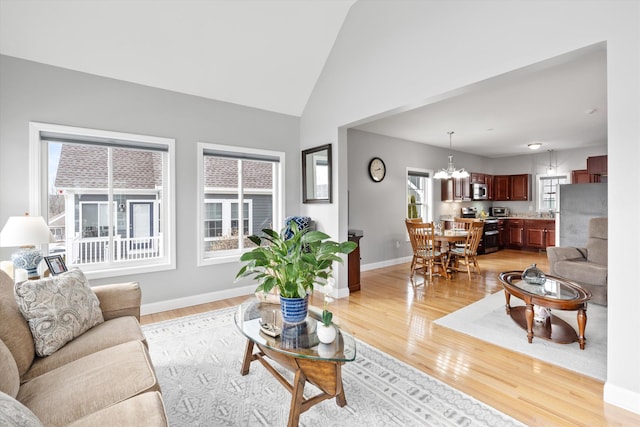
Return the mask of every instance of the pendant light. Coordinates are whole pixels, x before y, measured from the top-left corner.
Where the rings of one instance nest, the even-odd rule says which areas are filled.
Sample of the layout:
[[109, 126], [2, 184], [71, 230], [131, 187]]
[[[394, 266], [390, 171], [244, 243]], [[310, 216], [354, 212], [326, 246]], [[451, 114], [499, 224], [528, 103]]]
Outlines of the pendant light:
[[[460, 178], [464, 178], [469, 177], [469, 173], [462, 168], [457, 171], [455, 167], [453, 161], [453, 155], [449, 155], [448, 158], [449, 159], [447, 168], [443, 168], [434, 175], [434, 179], [443, 179]], [[449, 131], [450, 147], [450, 151], [452, 151], [452, 137], [453, 131]]]
[[554, 175], [554, 168], [552, 165], [552, 151], [554, 150], [548, 150], [549, 154], [549, 165], [547, 171], [547, 175]]

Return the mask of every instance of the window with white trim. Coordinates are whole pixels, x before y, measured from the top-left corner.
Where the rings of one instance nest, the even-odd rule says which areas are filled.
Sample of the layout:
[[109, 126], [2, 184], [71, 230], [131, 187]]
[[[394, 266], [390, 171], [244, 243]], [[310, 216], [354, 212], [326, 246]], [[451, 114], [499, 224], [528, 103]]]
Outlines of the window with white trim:
[[563, 174], [553, 175], [554, 176], [546, 175], [537, 175], [538, 183], [538, 212], [556, 212], [559, 208], [559, 185], [568, 183], [568, 175]]
[[407, 183], [406, 198], [407, 202], [405, 212], [407, 218], [421, 218], [425, 221], [432, 221], [432, 182], [431, 171], [418, 169], [407, 169]]
[[264, 227], [278, 230], [282, 227], [283, 195], [282, 175], [284, 168], [284, 153], [272, 151], [203, 143], [198, 143], [198, 171], [199, 191], [198, 214], [198, 264], [202, 265], [237, 260], [243, 251], [255, 246], [248, 238], [251, 234], [259, 234]]
[[164, 270], [175, 268], [175, 210], [172, 196], [174, 188], [174, 139], [38, 123], [30, 123], [31, 167], [33, 171], [31, 212], [42, 215], [56, 233], [56, 243], [49, 245], [49, 251], [64, 255], [67, 265], [79, 267], [91, 277], [97, 278]]

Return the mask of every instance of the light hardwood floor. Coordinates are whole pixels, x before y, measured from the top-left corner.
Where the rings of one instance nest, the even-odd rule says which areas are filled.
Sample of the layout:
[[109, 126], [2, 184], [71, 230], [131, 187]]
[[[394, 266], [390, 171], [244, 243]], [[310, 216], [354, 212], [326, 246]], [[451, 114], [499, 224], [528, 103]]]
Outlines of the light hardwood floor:
[[[363, 272], [361, 276], [361, 290], [330, 304], [335, 317], [358, 338], [469, 395], [531, 426], [625, 426], [640, 425], [640, 416], [604, 403], [602, 382], [484, 342], [437, 325], [433, 321], [502, 289], [497, 278], [499, 272], [509, 270], [523, 270], [532, 263], [536, 263], [544, 271], [548, 270], [546, 254], [505, 250], [479, 257], [482, 275], [473, 275], [469, 282], [466, 274], [458, 274], [451, 280], [435, 278], [433, 283], [415, 288], [409, 278], [409, 263]], [[145, 324], [235, 305], [247, 299], [240, 297], [172, 311], [143, 316], [141, 323]], [[318, 298], [313, 304], [320, 306], [322, 301]], [[579, 351], [578, 343], [569, 344]], [[586, 335], [588, 340], [589, 326], [587, 321]], [[416, 281], [421, 282], [423, 277], [417, 276]]]

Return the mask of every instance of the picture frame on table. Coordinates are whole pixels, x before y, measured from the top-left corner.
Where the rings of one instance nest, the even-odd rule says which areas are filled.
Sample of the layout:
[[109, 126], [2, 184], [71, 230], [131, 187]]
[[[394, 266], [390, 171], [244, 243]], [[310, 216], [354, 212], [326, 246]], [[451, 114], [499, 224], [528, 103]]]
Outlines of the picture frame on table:
[[45, 256], [44, 258], [47, 265], [52, 276], [53, 275], [57, 275], [62, 273], [68, 271], [67, 267], [61, 255], [53, 255], [51, 256]]

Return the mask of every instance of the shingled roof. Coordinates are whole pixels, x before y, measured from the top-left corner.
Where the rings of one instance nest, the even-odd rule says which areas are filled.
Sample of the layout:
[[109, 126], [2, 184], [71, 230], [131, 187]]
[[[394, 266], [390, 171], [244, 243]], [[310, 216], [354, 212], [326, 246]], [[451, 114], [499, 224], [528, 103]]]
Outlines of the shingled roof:
[[[108, 173], [107, 166], [107, 147], [66, 143], [62, 145], [55, 183], [55, 188], [107, 188]], [[161, 153], [153, 151], [118, 148], [113, 148], [114, 178], [114, 188], [123, 189], [153, 189], [162, 185]], [[205, 186], [212, 188], [237, 188], [238, 163], [235, 159], [210, 156], [204, 156]], [[272, 173], [272, 164], [268, 162], [245, 160], [243, 174], [245, 188], [256, 189], [271, 189], [273, 184]]]
[[[229, 158], [223, 158], [212, 156], [204, 156], [205, 184], [206, 187], [219, 188], [237, 188], [238, 164], [237, 160]], [[271, 189], [273, 184], [272, 177], [272, 164], [269, 162], [264, 162], [244, 160], [243, 175], [244, 187], [254, 189]]]
[[[66, 143], [62, 145], [55, 183], [56, 188], [107, 188], [108, 175], [107, 164], [107, 147]], [[113, 148], [113, 182], [114, 188], [125, 189], [154, 189], [162, 185], [161, 153], [153, 151], [119, 148]]]

